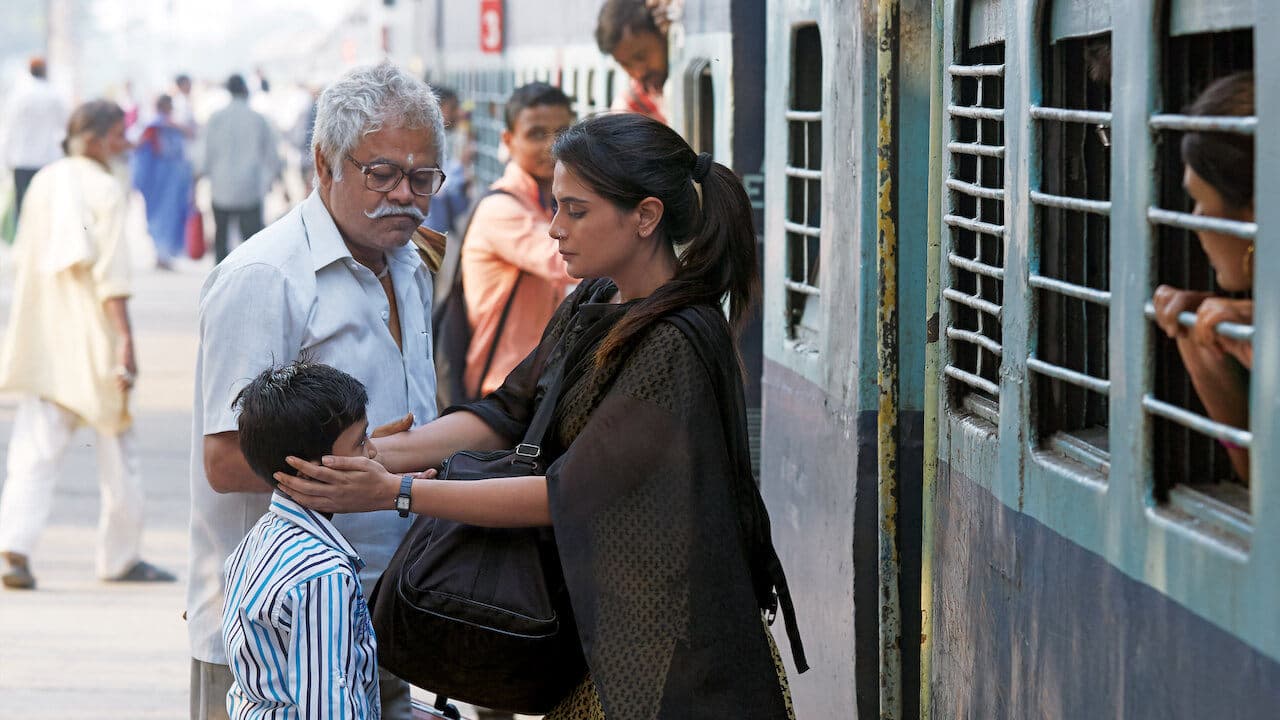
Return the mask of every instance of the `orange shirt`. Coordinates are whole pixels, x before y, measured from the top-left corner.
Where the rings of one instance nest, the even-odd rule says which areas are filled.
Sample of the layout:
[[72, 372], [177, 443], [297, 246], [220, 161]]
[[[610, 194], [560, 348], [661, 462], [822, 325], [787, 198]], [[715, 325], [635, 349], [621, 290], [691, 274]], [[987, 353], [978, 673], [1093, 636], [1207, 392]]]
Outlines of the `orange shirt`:
[[[469, 391], [480, 385], [482, 395], [501, 386], [509, 372], [537, 346], [547, 322], [576, 280], [568, 275], [556, 241], [548, 235], [552, 213], [540, 204], [536, 180], [512, 161], [502, 176], [490, 187], [510, 194], [493, 194], [479, 202], [472, 215], [463, 247], [460, 264], [469, 319], [473, 332], [464, 380]], [[521, 271], [526, 274], [521, 280], [489, 370], [481, 384], [480, 375], [493, 343], [499, 319]]]

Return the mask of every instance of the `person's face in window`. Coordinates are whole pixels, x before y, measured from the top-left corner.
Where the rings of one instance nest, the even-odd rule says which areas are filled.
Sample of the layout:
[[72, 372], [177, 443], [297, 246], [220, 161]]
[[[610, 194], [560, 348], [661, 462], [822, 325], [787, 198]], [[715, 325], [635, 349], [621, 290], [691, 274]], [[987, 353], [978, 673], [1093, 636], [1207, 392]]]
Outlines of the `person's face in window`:
[[392, 190], [384, 192], [369, 189], [366, 178], [359, 165], [390, 164], [405, 172], [438, 167], [438, 157], [429, 130], [385, 127], [367, 135], [345, 156], [336, 158], [336, 162], [343, 163], [341, 180], [336, 179], [336, 174], [318, 151], [316, 156], [321, 196], [347, 244], [365, 252], [384, 252], [404, 246], [429, 210], [430, 196], [413, 194], [409, 177], [402, 177]]
[[[1247, 240], [1230, 235], [1208, 231], [1198, 231], [1197, 235], [1206, 254], [1215, 270], [1218, 284], [1226, 291], [1242, 291], [1252, 287], [1252, 278], [1247, 271], [1246, 255], [1250, 244]], [[1200, 216], [1226, 219], [1252, 223], [1256, 217], [1252, 205], [1246, 208], [1238, 208], [1230, 206], [1219, 191], [1207, 182], [1188, 165], [1184, 173], [1183, 186], [1195, 204], [1193, 214]]]
[[555, 138], [572, 124], [573, 117], [568, 107], [557, 105], [534, 105], [523, 109], [517, 114], [513, 129], [504, 131], [502, 138], [509, 151], [511, 160], [541, 183], [546, 183], [552, 180], [555, 164], [551, 151]]
[[665, 38], [653, 32], [642, 31], [637, 33], [628, 28], [623, 30], [618, 42], [614, 48], [613, 57], [631, 78], [642, 84], [651, 93], [660, 93], [667, 77], [668, 71], [667, 44]]
[[657, 243], [664, 241], [656, 230], [662, 216], [662, 203], [654, 198], [647, 198], [632, 210], [622, 209], [596, 193], [576, 176], [562, 163], [556, 163], [552, 191], [558, 207], [549, 229], [549, 235], [558, 241], [559, 250], [566, 263], [568, 274], [576, 278], [592, 278], [605, 277], [617, 280], [648, 261], [658, 247]]

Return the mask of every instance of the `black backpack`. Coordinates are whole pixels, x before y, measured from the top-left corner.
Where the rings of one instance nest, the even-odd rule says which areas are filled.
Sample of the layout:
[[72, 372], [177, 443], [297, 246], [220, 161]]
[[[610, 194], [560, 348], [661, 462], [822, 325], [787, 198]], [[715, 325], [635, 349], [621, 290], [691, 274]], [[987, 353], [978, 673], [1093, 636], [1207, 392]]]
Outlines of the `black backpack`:
[[[438, 286], [449, 288], [443, 295], [437, 293], [432, 310], [433, 347], [437, 379], [437, 405], [441, 409], [475, 400], [480, 396], [481, 387], [469, 388], [465, 384], [466, 362], [473, 332], [468, 316], [461, 269], [461, 254], [471, 225], [469, 220], [461, 242], [448, 247], [436, 278]], [[519, 275], [504, 305], [490, 349], [480, 376], [482, 384], [491, 366], [511, 308], [524, 275], [523, 270]], [[471, 217], [484, 200], [496, 194], [511, 195], [507, 190], [491, 189], [477, 201]]]

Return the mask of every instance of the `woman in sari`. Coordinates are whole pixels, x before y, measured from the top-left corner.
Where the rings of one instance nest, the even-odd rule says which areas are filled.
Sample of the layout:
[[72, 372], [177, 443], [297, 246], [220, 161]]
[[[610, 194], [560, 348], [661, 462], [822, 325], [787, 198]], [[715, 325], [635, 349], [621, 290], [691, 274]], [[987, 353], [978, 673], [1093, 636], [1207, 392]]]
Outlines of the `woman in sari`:
[[768, 516], [751, 474], [739, 360], [733, 338], [758, 292], [754, 231], [747, 193], [730, 169], [694, 152], [673, 130], [633, 113], [596, 116], [570, 128], [556, 141], [553, 192], [558, 209], [550, 227], [571, 274], [584, 280], [553, 316], [539, 345], [494, 393], [418, 429], [379, 439], [377, 461], [325, 457], [321, 465], [289, 459], [302, 477], [277, 476], [293, 498], [317, 510], [347, 512], [392, 508], [404, 471], [438, 466], [454, 451], [510, 448], [520, 441], [552, 378], [563, 368], [562, 391], [544, 450], [550, 462], [546, 475], [459, 482], [421, 478], [412, 481], [411, 511], [491, 528], [552, 525], [590, 675], [547, 718], [791, 718], [785, 678], [772, 637], [761, 618], [781, 605], [797, 666], [806, 669], [783, 573], [770, 539]]

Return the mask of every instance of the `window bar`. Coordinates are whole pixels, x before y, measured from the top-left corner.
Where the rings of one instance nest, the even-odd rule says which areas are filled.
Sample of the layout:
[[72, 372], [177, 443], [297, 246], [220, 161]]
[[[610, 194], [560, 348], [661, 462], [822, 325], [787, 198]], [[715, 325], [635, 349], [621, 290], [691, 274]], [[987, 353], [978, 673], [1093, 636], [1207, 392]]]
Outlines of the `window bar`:
[[1047, 376], [1105, 395], [1109, 393], [1111, 381], [1098, 378], [1063, 367], [1029, 356], [1026, 361], [1028, 369]]
[[[984, 289], [981, 277], [975, 277], [974, 286], [976, 305], [960, 300], [958, 301], [981, 311], [986, 304], [988, 310], [994, 308], [996, 312], [996, 323], [1000, 322], [999, 307], [981, 299]], [[977, 91], [974, 104], [979, 107], [984, 106], [986, 101], [987, 79], [993, 76], [977, 76]], [[984, 124], [987, 119], [979, 115], [973, 118], [975, 130], [974, 147], [983, 145], [984, 135]], [[980, 234], [975, 234], [975, 261], [990, 265], [990, 260], [984, 257], [985, 244]], [[976, 352], [976, 361], [975, 368], [977, 376], [983, 376], [988, 360], [980, 348]], [[977, 315], [977, 330], [979, 335], [988, 336], [986, 314], [980, 311]], [[976, 184], [984, 187], [984, 164], [979, 158], [976, 162]], [[983, 200], [979, 198], [975, 204], [975, 216], [972, 221], [979, 224], [983, 215]], [[949, 290], [951, 297], [965, 295], [953, 290]], [[975, 226], [971, 225], [966, 228], [974, 231]], [[1004, 156], [1001, 148], [999, 157]], [[999, 393], [993, 393], [997, 398]]]
[[1003, 121], [1005, 113], [1003, 109], [980, 107], [982, 106], [971, 106], [949, 105], [948, 112], [954, 117], [960, 117], [978, 120]]
[[1220, 423], [1172, 404], [1157, 399], [1152, 395], [1148, 394], [1143, 397], [1143, 407], [1150, 414], [1164, 418], [1192, 430], [1221, 441], [1225, 441], [1246, 449], [1251, 447], [1253, 437], [1251, 432]]
[[944, 297], [952, 301], [966, 306], [991, 316], [998, 320], [1002, 314], [1002, 307], [978, 296], [966, 294], [959, 290], [952, 288], [946, 288], [943, 293]]
[[999, 387], [995, 384], [977, 375], [973, 374], [951, 365], [946, 365], [943, 372], [948, 376], [965, 383], [992, 396], [999, 397]]
[[1029, 285], [1036, 288], [1051, 291], [1077, 299], [1107, 307], [1109, 307], [1111, 295], [1109, 291], [1100, 290], [1063, 281], [1053, 278], [1032, 273], [1029, 277]]
[[1256, 133], [1257, 118], [1252, 116], [1192, 116], [1176, 114], [1159, 114], [1151, 116], [1149, 127], [1154, 130], [1213, 132], [1224, 132], [1251, 135]]
[[[997, 225], [966, 217], [955, 215], [946, 215], [943, 220], [948, 226], [958, 227], [975, 232], [1002, 238], [1005, 233], [1005, 229], [1003, 225]], [[975, 259], [981, 261], [980, 257]]]
[[[1230, 339], [1247, 342], [1252, 342], [1254, 334], [1254, 326], [1229, 322], [1221, 322], [1213, 328], [1217, 334]], [[1194, 313], [1185, 311], [1178, 314], [1179, 325], [1189, 328], [1194, 327], [1198, 316]], [[1153, 303], [1147, 302], [1144, 308], [1144, 317], [1154, 321], [1155, 317], [1155, 309]]]
[[1204, 231], [1228, 234], [1245, 240], [1254, 240], [1257, 232], [1257, 223], [1247, 222], [1195, 215], [1153, 207], [1148, 209], [1148, 220], [1153, 223], [1193, 231]]
[[967, 258], [955, 253], [950, 253], [948, 259], [951, 265], [978, 274], [1002, 281], [1003, 279], [1003, 269], [998, 267]]
[[990, 338], [973, 331], [956, 328], [947, 328], [947, 338], [955, 340], [965, 342], [982, 346], [994, 355], [998, 357], [1002, 357], [1002, 346]]
[[1032, 106], [1029, 110], [1031, 119], [1110, 126], [1112, 122], [1112, 112], [1080, 110], [1036, 106]]
[[[822, 118], [822, 113], [820, 110], [816, 111], [805, 111], [790, 109], [785, 112], [785, 120], [805, 123], [814, 122], [819, 122]], [[806, 159], [808, 157], [806, 151]]]
[[973, 197], [998, 201], [1004, 201], [1004, 189], [988, 188], [956, 179], [948, 179], [945, 184], [950, 189]]
[[807, 225], [791, 221], [784, 221], [784, 228], [787, 232], [818, 238], [821, 236], [821, 229]]
[[972, 77], [977, 78], [997, 76], [1003, 76], [1005, 67], [1004, 63], [994, 65], [952, 65], [948, 67], [948, 73], [953, 76], [958, 77]]
[[999, 146], [989, 145], [978, 142], [971, 143], [957, 142], [950, 142], [947, 147], [948, 151], [955, 153], [976, 155], [980, 156], [1000, 158], [1004, 157], [1005, 150], [1004, 146]]
[[[787, 165], [784, 169], [785, 175], [790, 178], [794, 178], [804, 180], [811, 180], [820, 181], [824, 178], [822, 170], [815, 170]], [[806, 162], [808, 161], [807, 152], [806, 150]]]
[[1109, 215], [1112, 207], [1111, 201], [1101, 201], [1049, 194], [1033, 190], [1029, 193], [1031, 201], [1039, 205], [1074, 211], [1086, 212], [1101, 215]]
[[789, 279], [784, 281], [784, 286], [790, 290], [800, 293], [808, 295], [816, 296], [820, 294], [820, 289], [808, 284]]

